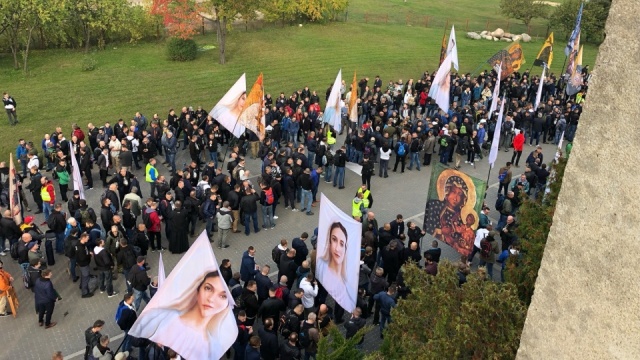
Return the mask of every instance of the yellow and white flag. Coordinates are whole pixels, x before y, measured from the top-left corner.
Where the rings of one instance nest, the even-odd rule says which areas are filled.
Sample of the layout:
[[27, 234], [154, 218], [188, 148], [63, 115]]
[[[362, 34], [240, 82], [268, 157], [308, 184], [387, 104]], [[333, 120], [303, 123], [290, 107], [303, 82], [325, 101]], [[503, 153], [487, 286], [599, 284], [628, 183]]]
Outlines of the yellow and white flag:
[[264, 94], [263, 76], [261, 72], [247, 97], [243, 108], [238, 120], [238, 126], [241, 126], [255, 133], [262, 142], [265, 136]]

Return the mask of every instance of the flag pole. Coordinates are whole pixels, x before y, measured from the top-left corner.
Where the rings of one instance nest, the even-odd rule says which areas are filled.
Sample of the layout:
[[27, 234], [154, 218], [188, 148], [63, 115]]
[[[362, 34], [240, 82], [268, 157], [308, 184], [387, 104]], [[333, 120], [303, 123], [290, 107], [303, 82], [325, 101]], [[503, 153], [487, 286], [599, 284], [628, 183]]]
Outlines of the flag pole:
[[[488, 187], [489, 189], [489, 184], [491, 172], [493, 165], [490, 164], [487, 176], [485, 193], [484, 197], [486, 200], [487, 193]], [[502, 100], [506, 102], [507, 101], [506, 96], [507, 90], [505, 89], [503, 89], [502, 95]], [[501, 129], [495, 129], [495, 131], [501, 131]], [[501, 104], [501, 106], [504, 106], [504, 104]]]

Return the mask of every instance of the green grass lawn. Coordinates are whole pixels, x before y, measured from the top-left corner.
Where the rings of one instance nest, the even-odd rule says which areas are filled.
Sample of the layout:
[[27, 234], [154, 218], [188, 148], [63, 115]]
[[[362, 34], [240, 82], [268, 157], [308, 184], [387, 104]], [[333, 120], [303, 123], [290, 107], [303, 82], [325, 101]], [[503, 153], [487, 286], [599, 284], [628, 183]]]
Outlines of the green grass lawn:
[[[26, 77], [19, 71], [11, 71], [11, 54], [0, 54], [0, 83], [3, 91], [9, 91], [17, 100], [20, 126], [9, 127], [5, 114], [0, 120], [0, 152], [14, 151], [19, 137], [39, 143], [45, 133], [51, 133], [58, 124], [69, 130], [72, 122], [83, 126], [90, 122], [100, 124], [120, 118], [131, 119], [136, 111], [141, 111], [148, 117], [157, 112], [163, 118], [171, 107], [202, 105], [208, 111], [242, 73], [247, 72], [248, 88], [261, 71], [265, 77], [265, 90], [274, 96], [282, 90], [287, 94], [306, 85], [318, 91], [322, 97], [341, 67], [347, 84], [351, 82], [353, 71], [357, 69], [358, 77], [380, 75], [385, 83], [391, 80], [418, 78], [424, 70], [435, 71], [438, 62], [442, 31], [438, 29], [348, 22], [325, 25], [306, 25], [302, 27], [268, 28], [251, 32], [236, 31], [228, 36], [227, 65], [219, 66], [217, 49], [201, 52], [195, 61], [183, 63], [165, 61], [165, 44], [117, 45], [93, 54], [98, 63], [95, 71], [81, 72], [83, 53], [67, 50], [34, 51], [30, 58], [31, 73]], [[470, 72], [507, 43], [467, 39], [459, 32], [458, 45], [461, 71]], [[530, 67], [542, 43], [522, 44], [527, 62], [525, 69]], [[552, 70], [557, 74], [562, 66], [564, 43], [558, 43]], [[585, 46], [584, 64], [593, 64], [598, 49], [593, 46]], [[200, 45], [215, 45], [215, 33], [196, 39]]]

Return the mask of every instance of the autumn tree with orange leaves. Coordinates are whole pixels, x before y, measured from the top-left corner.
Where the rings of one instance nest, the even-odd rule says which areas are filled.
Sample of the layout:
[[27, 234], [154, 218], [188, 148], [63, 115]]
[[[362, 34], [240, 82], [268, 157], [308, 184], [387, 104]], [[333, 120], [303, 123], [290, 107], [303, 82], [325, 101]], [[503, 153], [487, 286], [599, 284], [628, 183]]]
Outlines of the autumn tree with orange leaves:
[[162, 17], [163, 23], [168, 32], [169, 36], [180, 38], [184, 40], [192, 39], [194, 35], [198, 32], [198, 28], [201, 22], [200, 12], [204, 9], [194, 0], [154, 0], [150, 11], [152, 15], [156, 15]]

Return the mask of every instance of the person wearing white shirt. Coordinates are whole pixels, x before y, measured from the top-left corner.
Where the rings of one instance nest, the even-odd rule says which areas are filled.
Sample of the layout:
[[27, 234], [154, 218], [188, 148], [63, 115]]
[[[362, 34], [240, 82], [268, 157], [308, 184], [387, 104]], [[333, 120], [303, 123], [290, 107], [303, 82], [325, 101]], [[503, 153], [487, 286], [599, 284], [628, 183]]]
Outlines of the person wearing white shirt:
[[391, 148], [386, 145], [386, 142], [380, 149], [379, 154], [380, 160], [379, 173], [379, 177], [382, 177], [387, 178], [388, 176], [387, 169], [388, 171], [388, 164], [392, 150]]
[[37, 155], [35, 154], [28, 154], [29, 160], [27, 165], [27, 169], [31, 169], [34, 165], [38, 170], [39, 168], [39, 159]]
[[489, 233], [492, 229], [492, 225], [488, 224], [486, 228], [478, 228], [475, 235], [474, 246], [474, 247], [471, 253], [468, 258], [468, 262], [470, 265], [476, 253], [481, 251], [481, 241], [489, 235]]
[[302, 303], [305, 309], [305, 315], [313, 311], [314, 304], [314, 300], [318, 293], [318, 287], [317, 282], [314, 278], [313, 274], [309, 272], [306, 277], [300, 283], [300, 287], [304, 292], [302, 299]]

